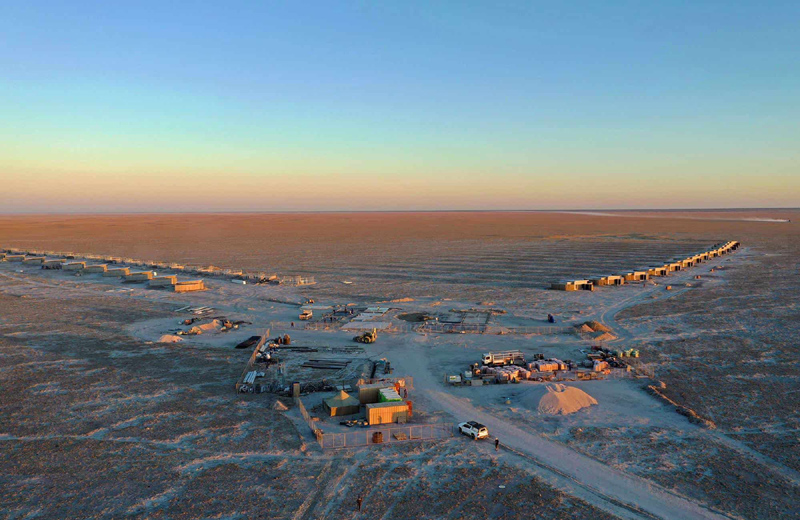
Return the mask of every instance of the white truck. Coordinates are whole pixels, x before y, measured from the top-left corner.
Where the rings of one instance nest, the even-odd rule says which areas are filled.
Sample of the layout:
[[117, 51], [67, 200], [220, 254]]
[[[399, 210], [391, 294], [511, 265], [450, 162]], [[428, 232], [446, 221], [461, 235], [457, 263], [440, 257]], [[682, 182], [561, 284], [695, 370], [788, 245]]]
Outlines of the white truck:
[[313, 316], [313, 311], [309, 309], [305, 309], [307, 310], [302, 310], [302, 311], [299, 315], [299, 319], [302, 320], [310, 320]]
[[463, 435], [469, 436], [475, 440], [483, 438], [487, 438], [489, 434], [487, 428], [483, 425], [475, 421], [469, 421], [467, 422], [463, 422], [458, 425], [459, 432]]
[[519, 351], [506, 351], [504, 352], [499, 352], [483, 354], [482, 361], [483, 365], [492, 366], [519, 365], [524, 365], [525, 361], [523, 353]]

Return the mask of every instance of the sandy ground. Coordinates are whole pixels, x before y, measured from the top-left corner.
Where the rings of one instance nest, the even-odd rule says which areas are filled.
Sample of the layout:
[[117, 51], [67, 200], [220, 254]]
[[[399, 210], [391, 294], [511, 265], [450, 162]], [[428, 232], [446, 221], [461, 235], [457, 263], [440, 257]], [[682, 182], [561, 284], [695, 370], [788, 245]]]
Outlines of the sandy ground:
[[[414, 443], [359, 451], [324, 453], [281, 412], [273, 410], [274, 395], [236, 395], [231, 387], [250, 352], [205, 343], [155, 344], [128, 335], [140, 323], [145, 332], [156, 322], [173, 322], [173, 305], [95, 289], [82, 282], [51, 287], [36, 275], [0, 276], [0, 303], [4, 312], [0, 332], [2, 412], [0, 510], [6, 518], [342, 518], [519, 518], [533, 510], [543, 518], [571, 518], [575, 513], [600, 519], [612, 517], [546, 484], [531, 471], [494, 456], [485, 448], [477, 459], [474, 446], [464, 442]], [[355, 513], [355, 499], [365, 497], [363, 514]]]
[[[366, 292], [331, 279], [307, 288], [241, 286], [213, 280], [205, 293], [178, 295], [100, 278], [72, 276], [0, 263], [0, 382], [4, 395], [0, 441], [5, 469], [0, 476], [9, 493], [0, 504], [9, 517], [165, 517], [359, 518], [353, 511], [354, 496], [365, 493], [365, 518], [527, 518], [560, 518], [616, 516], [626, 518], [789, 518], [800, 508], [796, 459], [798, 351], [793, 343], [799, 322], [797, 294], [792, 288], [799, 242], [794, 225], [747, 221], [616, 217], [509, 215], [491, 216], [489, 225], [470, 215], [455, 232], [449, 215], [440, 224], [451, 253], [466, 244], [466, 228], [479, 237], [503, 223], [502, 239], [516, 243], [508, 251], [519, 251], [533, 234], [553, 241], [586, 237], [612, 244], [618, 239], [635, 256], [629, 242], [666, 241], [685, 245], [736, 237], [747, 249], [668, 280], [676, 289], [666, 292], [663, 285], [632, 285], [576, 294], [541, 290], [534, 284], [471, 282], [468, 269], [463, 283], [453, 282], [434, 266], [436, 281], [394, 285], [387, 295], [380, 281]], [[565, 326], [595, 319], [613, 327], [617, 347], [642, 349], [641, 367], [654, 373], [654, 380], [627, 378], [575, 383], [600, 403], [570, 416], [542, 416], [534, 407], [542, 388], [534, 383], [467, 388], [445, 387], [442, 375], [462, 370], [486, 351], [512, 349], [575, 360], [592, 341], [572, 334], [512, 335], [384, 334], [358, 358], [390, 358], [396, 373], [413, 375], [416, 421], [482, 420], [505, 447], [496, 455], [491, 444], [463, 439], [337, 452], [322, 452], [292, 414], [273, 411], [274, 395], [236, 395], [231, 390], [250, 353], [233, 349], [234, 344], [270, 326], [274, 333], [290, 332], [296, 345], [351, 347], [353, 332], [291, 330], [286, 323], [297, 319], [298, 303], [310, 295], [319, 302], [369, 304], [394, 299], [392, 319], [401, 312], [444, 313], [450, 308], [495, 307], [508, 312], [493, 321], [508, 326], [540, 326], [549, 311]], [[162, 334], [174, 332], [187, 313], [173, 311], [188, 304], [213, 306], [216, 314], [253, 323], [227, 334], [203, 334], [172, 345], [154, 343]], [[717, 430], [702, 429], [641, 388], [662, 381], [666, 395], [716, 423]], [[44, 234], [18, 239], [28, 220], [0, 224], [1, 242], [60, 245]], [[396, 222], [402, 241], [423, 251], [433, 217], [425, 217], [411, 234], [408, 222]], [[368, 247], [379, 248], [387, 223], [370, 217], [360, 225]], [[137, 256], [183, 253], [157, 241], [146, 251], [88, 251]], [[332, 273], [350, 258], [329, 244], [313, 254], [335, 257], [323, 270]], [[54, 228], [67, 237], [80, 226], [80, 218], [64, 218]], [[287, 225], [296, 234], [273, 237], [301, 242], [308, 221]], [[81, 501], [69, 500], [89, 487], [101, 490]], [[120, 217], [116, 230], [134, 224]], [[184, 226], [170, 216], [165, 226]]]

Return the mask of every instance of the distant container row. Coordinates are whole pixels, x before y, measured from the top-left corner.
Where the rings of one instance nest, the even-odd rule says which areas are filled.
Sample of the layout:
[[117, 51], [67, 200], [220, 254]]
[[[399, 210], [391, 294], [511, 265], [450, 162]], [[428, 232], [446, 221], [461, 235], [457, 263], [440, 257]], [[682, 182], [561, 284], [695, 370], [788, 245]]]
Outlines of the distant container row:
[[19, 262], [25, 265], [39, 265], [43, 269], [58, 269], [82, 274], [100, 274], [104, 277], [112, 277], [121, 278], [126, 282], [148, 282], [149, 287], [154, 288], [162, 287], [171, 289], [176, 292], [185, 292], [205, 290], [204, 280], [193, 280], [179, 281], [175, 275], [171, 275], [158, 277], [156, 271], [131, 272], [130, 267], [109, 268], [108, 264], [95, 264], [89, 265], [84, 261], [75, 261], [71, 262], [64, 258], [50, 259], [45, 257], [0, 253], [0, 261]]
[[569, 291], [588, 290], [593, 291], [595, 287], [623, 285], [627, 282], [644, 281], [656, 276], [666, 276], [670, 273], [683, 270], [709, 260], [737, 250], [741, 244], [737, 241], [730, 241], [724, 244], [714, 246], [711, 250], [681, 259], [674, 259], [662, 265], [629, 272], [622, 275], [609, 275], [580, 280], [569, 280], [552, 283], [550, 289], [557, 290]]
[[[5, 250], [0, 253], [0, 261], [19, 262], [30, 265], [40, 265], [44, 268], [53, 269], [67, 269], [67, 265], [83, 263], [83, 267], [73, 266], [68, 270], [100, 269], [97, 265], [86, 266], [87, 261], [95, 261], [114, 265], [121, 264], [129, 266], [145, 268], [177, 271], [185, 274], [212, 277], [228, 278], [259, 283], [267, 283], [279, 285], [301, 286], [315, 284], [315, 277], [293, 275], [279, 276], [262, 272], [250, 273], [235, 269], [225, 269], [212, 266], [190, 266], [174, 263], [147, 261], [128, 258], [74, 253], [70, 252], [21, 251]], [[105, 274], [106, 270], [93, 270], [88, 272], [100, 272]], [[61, 257], [56, 259], [48, 259], [48, 257]], [[118, 269], [108, 269], [109, 273]], [[68, 260], [76, 260], [68, 264]], [[177, 282], [174, 286], [185, 282]], [[120, 275], [127, 273], [120, 273], [113, 276]]]

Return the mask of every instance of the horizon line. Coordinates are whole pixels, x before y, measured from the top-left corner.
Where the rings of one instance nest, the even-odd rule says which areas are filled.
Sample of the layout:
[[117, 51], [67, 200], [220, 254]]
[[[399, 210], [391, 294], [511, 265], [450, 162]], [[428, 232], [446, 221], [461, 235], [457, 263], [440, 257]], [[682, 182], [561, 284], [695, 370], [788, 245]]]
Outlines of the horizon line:
[[241, 215], [254, 214], [306, 214], [391, 213], [571, 213], [616, 212], [620, 213], [631, 212], [721, 212], [746, 211], [799, 211], [800, 207], [728, 207], [726, 208], [632, 208], [560, 209], [461, 209], [367, 210], [352, 209], [330, 210], [271, 210], [267, 211], [249, 210], [229, 210], [207, 211], [190, 210], [182, 211], [64, 211], [42, 212], [0, 212], [0, 217], [31, 216], [63, 216], [137, 215], [222, 215], [237, 214]]

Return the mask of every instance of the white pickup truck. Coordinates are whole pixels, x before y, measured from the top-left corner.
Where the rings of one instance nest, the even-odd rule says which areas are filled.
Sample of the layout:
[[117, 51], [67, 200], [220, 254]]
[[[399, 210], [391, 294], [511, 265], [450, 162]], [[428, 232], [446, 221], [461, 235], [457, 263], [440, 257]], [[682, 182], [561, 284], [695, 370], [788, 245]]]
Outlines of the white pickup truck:
[[466, 435], [471, 437], [475, 440], [488, 437], [489, 433], [487, 428], [483, 425], [475, 421], [469, 421], [458, 424], [459, 431], [462, 435]]
[[304, 310], [300, 313], [299, 318], [301, 320], [310, 320], [313, 316], [313, 311], [308, 309], [307, 309], [305, 310]]

